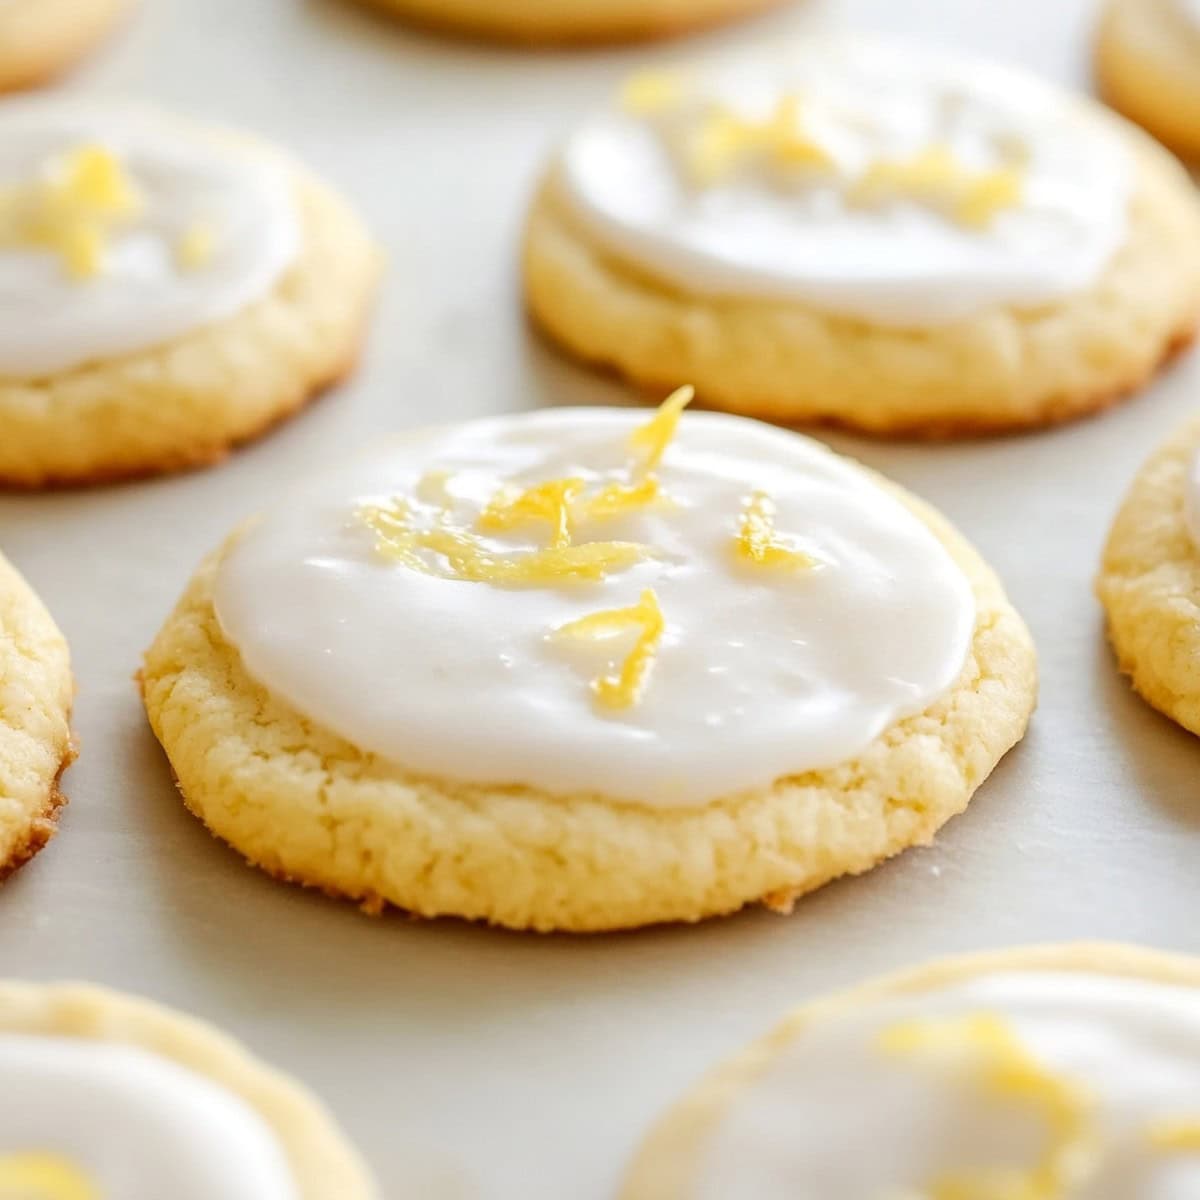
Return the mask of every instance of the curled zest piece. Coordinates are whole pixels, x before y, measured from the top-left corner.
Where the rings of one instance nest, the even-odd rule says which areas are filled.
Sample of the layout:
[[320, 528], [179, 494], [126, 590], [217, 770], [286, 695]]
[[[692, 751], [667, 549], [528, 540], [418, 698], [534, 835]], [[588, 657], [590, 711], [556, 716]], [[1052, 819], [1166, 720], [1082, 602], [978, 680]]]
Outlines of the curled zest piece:
[[101, 1200], [101, 1193], [90, 1177], [65, 1158], [49, 1153], [31, 1152], [0, 1156], [0, 1200]]
[[1154, 1123], [1148, 1130], [1148, 1137], [1153, 1147], [1164, 1152], [1200, 1153], [1200, 1117], [1195, 1118], [1165, 1119]]
[[649, 421], [635, 429], [630, 438], [630, 447], [640, 460], [643, 471], [649, 473], [657, 468], [675, 435], [682, 412], [695, 398], [695, 389], [690, 385], [684, 385], [668, 396]]
[[[503, 554], [490, 549], [478, 536], [443, 522], [427, 528], [415, 527], [406, 502], [397, 499], [382, 505], [369, 505], [360, 509], [357, 516], [376, 536], [376, 551], [386, 559], [427, 575], [443, 575], [456, 580], [517, 587], [534, 587], [597, 581], [646, 559], [652, 554], [646, 546], [625, 542], [595, 542], [542, 549], [516, 554]], [[444, 570], [436, 570], [426, 554], [444, 560]]]
[[555, 630], [555, 636], [603, 639], [622, 634], [635, 627], [640, 630], [635, 644], [618, 671], [594, 679], [591, 686], [598, 703], [613, 709], [627, 709], [639, 703], [648, 684], [665, 628], [665, 621], [654, 589], [645, 589], [637, 604], [627, 608], [601, 611], [570, 622]]
[[181, 269], [188, 271], [198, 270], [208, 264], [214, 253], [216, 240], [213, 228], [208, 222], [196, 221], [187, 227], [180, 236], [175, 247], [176, 262]]
[[884, 160], [873, 163], [850, 190], [851, 203], [869, 205], [897, 197], [911, 197], [944, 209], [962, 225], [973, 228], [987, 228], [1001, 211], [1019, 204], [1023, 194], [1023, 171], [1013, 166], [977, 171], [964, 166], [947, 146], [933, 145], [908, 160]]
[[739, 531], [734, 541], [737, 557], [759, 566], [784, 568], [800, 570], [815, 567], [817, 560], [805, 552], [791, 545], [777, 534], [775, 527], [776, 508], [773, 501], [765, 492], [757, 491], [749, 496], [744, 504]]
[[41, 248], [57, 255], [70, 278], [82, 280], [94, 277], [103, 271], [105, 244], [110, 232], [139, 213], [143, 202], [114, 154], [100, 146], [85, 145], [64, 156], [46, 177], [0, 190], [0, 244], [6, 247]]
[[551, 527], [551, 546], [559, 548], [571, 545], [573, 524], [572, 503], [582, 494], [586, 482], [579, 477], [551, 480], [522, 491], [506, 490], [498, 494], [481, 513], [478, 522], [479, 528], [488, 531], [504, 531], [529, 522], [547, 522]]
[[679, 74], [671, 72], [647, 71], [634, 75], [622, 86], [619, 96], [620, 106], [628, 113], [639, 116], [651, 116], [674, 109], [683, 99], [685, 92], [684, 80]]
[[707, 186], [720, 181], [747, 155], [760, 155], [779, 166], [827, 169], [834, 165], [832, 158], [819, 144], [801, 131], [799, 98], [792, 94], [781, 96], [769, 118], [757, 121], [746, 119], [722, 105], [713, 106], [686, 143], [685, 159], [688, 169], [697, 184]]
[[983, 1088], [994, 1097], [1015, 1101], [1033, 1108], [1047, 1125], [1051, 1138], [1040, 1159], [1030, 1168], [990, 1168], [946, 1174], [926, 1189], [928, 1200], [1062, 1200], [1094, 1171], [1095, 1162], [1090, 1099], [1081, 1088], [1049, 1071], [1027, 1051], [1005, 1020], [991, 1014], [978, 1014], [959, 1020], [903, 1023], [882, 1032], [879, 1044], [886, 1054], [907, 1057], [969, 1056], [978, 1060]]

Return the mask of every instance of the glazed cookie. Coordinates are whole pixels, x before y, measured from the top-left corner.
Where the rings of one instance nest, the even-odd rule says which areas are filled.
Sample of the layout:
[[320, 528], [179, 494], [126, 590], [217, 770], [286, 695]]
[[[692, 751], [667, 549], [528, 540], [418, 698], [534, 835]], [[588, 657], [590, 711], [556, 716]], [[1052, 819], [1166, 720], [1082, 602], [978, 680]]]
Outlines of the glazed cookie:
[[0, 92], [39, 84], [72, 66], [99, 42], [131, 7], [132, 0], [0, 0]]
[[683, 33], [752, 14], [780, 4], [783, 0], [362, 0], [373, 7], [418, 22], [464, 34], [521, 43], [597, 43], [650, 39]]
[[1109, 0], [1100, 25], [1096, 51], [1096, 69], [1102, 93], [1113, 106], [1185, 156], [1200, 159], [1200, 0]]
[[918, 501], [807, 439], [738, 418], [679, 412], [690, 392], [683, 388], [645, 425], [631, 412], [576, 409], [508, 417], [424, 432], [308, 485], [231, 540], [203, 565], [147, 655], [143, 681], [147, 710], [189, 806], [212, 830], [270, 873], [380, 907], [385, 901], [424, 916], [455, 915], [518, 928], [596, 930], [702, 919], [758, 900], [785, 911], [797, 895], [933, 837], [1022, 735], [1035, 699], [1035, 661], [1028, 635], [991, 572], [948, 524]]
[[1200, 420], [1193, 420], [1143, 467], [1123, 503], [1108, 538], [1096, 591], [1106, 610], [1110, 635], [1122, 670], [1130, 675], [1135, 688], [1148, 702], [1192, 732], [1200, 735]]
[[25, 487], [85, 483], [209, 463], [286, 416], [349, 370], [355, 358], [377, 272], [376, 255], [361, 225], [341, 200], [296, 164], [263, 146], [147, 112], [88, 101], [13, 103], [0, 116], [0, 483]]
[[796, 1200], [801, 1197], [823, 1200], [1017, 1200], [1180, 1200], [1200, 1193], [1200, 961], [1132, 948], [1081, 945], [1017, 950], [952, 960], [864, 986], [801, 1008], [771, 1034], [716, 1071], [666, 1117], [639, 1153], [621, 1200]]
[[58, 788], [61, 774], [74, 757], [69, 724], [74, 688], [66, 642], [40, 601], [19, 574], [0, 555], [0, 881], [34, 855], [54, 836], [58, 812], [66, 799]]
[[538, 325], [571, 352], [649, 386], [690, 378], [709, 405], [777, 420], [834, 422], [878, 433], [959, 434], [1042, 425], [1102, 408], [1145, 382], [1165, 357], [1192, 337], [1200, 307], [1200, 205], [1183, 171], [1163, 150], [1097, 107], [1012, 70], [884, 44], [822, 40], [802, 43], [787, 56], [739, 69], [635, 77], [612, 110], [598, 115], [566, 140], [534, 201], [524, 251], [527, 300]]
[[195, 1020], [127, 996], [80, 985], [43, 986], [0, 981], [0, 1186], [0, 1195], [21, 1200], [237, 1200], [377, 1200], [378, 1194], [359, 1160], [323, 1108], [296, 1083], [266, 1068], [230, 1039]]

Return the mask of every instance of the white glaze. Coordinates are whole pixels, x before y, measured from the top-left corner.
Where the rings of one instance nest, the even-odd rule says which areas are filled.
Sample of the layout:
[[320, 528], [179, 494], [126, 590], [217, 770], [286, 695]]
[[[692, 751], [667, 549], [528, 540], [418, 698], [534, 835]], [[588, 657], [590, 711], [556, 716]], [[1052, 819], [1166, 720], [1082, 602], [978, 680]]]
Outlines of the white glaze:
[[0, 1158], [34, 1152], [58, 1155], [92, 1176], [104, 1200], [300, 1200], [300, 1190], [277, 1138], [257, 1112], [232, 1092], [162, 1057], [132, 1046], [89, 1040], [0, 1033]]
[[[213, 140], [150, 112], [90, 100], [81, 102], [8, 102], [0, 114], [0, 186], [30, 183], [56, 159], [85, 143], [98, 143], [117, 154], [144, 200], [144, 209], [129, 226], [113, 233], [103, 274], [84, 280], [69, 279], [57, 255], [42, 249], [0, 249], [0, 374], [29, 377], [66, 370], [85, 363], [148, 349], [233, 313], [267, 293], [298, 253], [299, 222], [286, 169], [240, 147]], [[212, 256], [200, 268], [182, 269], [175, 260], [180, 235], [199, 220], [213, 231]]]
[[[924, 709], [958, 678], [973, 631], [975, 603], [965, 576], [923, 524], [863, 473], [806, 439], [740, 418], [689, 412], [663, 462], [660, 478], [678, 506], [584, 527], [578, 540], [625, 539], [660, 547], [664, 556], [587, 586], [515, 590], [437, 578], [388, 563], [375, 554], [373, 535], [351, 517], [361, 501], [411, 494], [427, 469], [452, 468], [456, 519], [471, 526], [484, 503], [510, 478], [526, 485], [566, 475], [623, 476], [628, 435], [647, 416], [626, 411], [577, 409], [536, 413], [427, 432], [305, 487], [249, 532], [225, 559], [216, 581], [215, 611], [250, 674], [296, 708], [356, 744], [419, 773], [498, 784], [523, 783], [558, 793], [587, 792], [663, 805], [695, 804], [851, 758], [896, 719]], [[625, 638], [605, 646], [552, 638], [550, 630], [588, 613], [631, 605], [651, 585], [657, 592], [669, 627], [643, 702], [621, 713], [596, 711], [587, 684], [630, 649]], [[777, 528], [824, 561], [819, 570], [791, 574], [737, 563], [731, 550], [741, 502], [753, 488], [765, 489], [779, 506]], [[495, 546], [529, 549], [546, 544], [544, 525], [501, 535]]]
[[1191, 456], [1185, 475], [1185, 500], [1184, 504], [1185, 518], [1193, 540], [1200, 549], [1200, 449]]
[[[668, 139], [678, 116], [644, 118], [617, 111], [598, 116], [569, 139], [560, 157], [557, 185], [572, 211], [604, 246], [694, 293], [801, 301], [828, 312], [893, 326], [924, 326], [952, 322], [997, 306], [1032, 307], [1094, 285], [1126, 237], [1130, 166], [1121, 139], [1062, 95], [1025, 74], [906, 47], [821, 40], [804, 44], [785, 57], [696, 79], [699, 108], [715, 97], [747, 117], [762, 119], [786, 91], [799, 94], [803, 127], [838, 162], [835, 175], [802, 175], [787, 183], [757, 167], [741, 171], [715, 186], [697, 189], [684, 173]], [[946, 145], [975, 170], [1002, 165], [1005, 147], [1023, 147], [1029, 155], [1024, 198], [985, 229], [967, 228], [917, 200], [860, 208], [847, 203], [847, 190], [873, 160], [908, 158], [935, 142]]]
[[904, 999], [895, 999], [815, 1026], [792, 1042], [748, 1090], [738, 1095], [705, 1146], [689, 1200], [867, 1200], [926, 1195], [922, 1189], [947, 1170], [991, 1166], [1027, 1166], [1042, 1153], [1047, 1140], [1046, 1126], [1017, 1101], [984, 1098], [978, 1085], [942, 1070], [927, 1058], [884, 1055], [876, 1045], [879, 1033], [897, 1021], [959, 1016], [980, 1012], [1002, 1015], [1041, 1064], [1085, 1086], [1096, 1098], [1103, 1157], [1099, 1175], [1070, 1194], [1070, 1200], [1189, 1200], [1200, 1194], [1200, 1154], [1153, 1152], [1144, 1132], [1157, 1119], [1200, 1118], [1200, 998], [1195, 990], [1092, 975], [1029, 972], [992, 976]]

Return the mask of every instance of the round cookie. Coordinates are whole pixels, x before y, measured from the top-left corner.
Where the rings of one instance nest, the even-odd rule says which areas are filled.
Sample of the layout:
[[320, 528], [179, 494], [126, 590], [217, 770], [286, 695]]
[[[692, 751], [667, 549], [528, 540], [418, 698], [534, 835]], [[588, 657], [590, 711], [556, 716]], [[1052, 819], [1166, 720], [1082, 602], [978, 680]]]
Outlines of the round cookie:
[[189, 807], [216, 834], [271, 874], [356, 900], [372, 911], [388, 903], [426, 917], [453, 915], [521, 929], [591, 931], [703, 919], [759, 901], [785, 912], [797, 896], [923, 842], [959, 811], [1024, 730], [1036, 697], [1035, 658], [1028, 634], [991, 572], [952, 527], [921, 502], [805, 438], [724, 414], [678, 414], [690, 391], [682, 388], [645, 425], [630, 411], [569, 409], [490, 420], [418, 434], [298, 490], [275, 511], [237, 533], [201, 567], [147, 654], [141, 682], [147, 711]]
[[60, 776], [75, 756], [69, 724], [74, 688], [66, 642], [40, 601], [17, 571], [0, 554], [0, 881], [33, 856], [55, 835], [58, 812], [67, 800], [59, 789]]
[[815, 40], [758, 64], [634, 77], [611, 109], [598, 114], [565, 140], [534, 200], [524, 242], [525, 288], [531, 314], [543, 331], [577, 357], [654, 388], [689, 378], [711, 406], [779, 421], [824, 421], [879, 434], [957, 435], [1045, 425], [1104, 408], [1143, 384], [1169, 355], [1192, 338], [1200, 308], [1200, 205], [1186, 175], [1169, 154], [1103, 110], [1019, 72], [886, 43]]
[[36, 85], [71, 67], [105, 37], [131, 7], [131, 0], [8, 0], [0, 5], [0, 91], [8, 91]]
[[782, 0], [360, 0], [376, 9], [436, 28], [478, 37], [527, 44], [591, 44], [652, 39], [685, 33], [756, 13], [779, 4]]
[[25, 487], [84, 484], [208, 464], [288, 416], [352, 369], [378, 273], [377, 255], [360, 223], [342, 200], [298, 164], [266, 146], [139, 109], [69, 101], [13, 103], [0, 116], [0, 315], [0, 486]]
[[376, 1200], [379, 1194], [360, 1161], [322, 1106], [294, 1081], [265, 1067], [235, 1042], [201, 1022], [135, 998], [89, 986], [0, 982], [0, 1073], [8, 1085], [0, 1093], [0, 1194], [71, 1200], [101, 1196], [135, 1200], [341, 1200]]
[[1200, 7], [1195, 0], [1108, 0], [1100, 24], [1096, 48], [1096, 71], [1102, 95], [1111, 105], [1187, 158], [1200, 158]]
[[622, 1200], [706, 1200], [736, 1194], [740, 1200], [785, 1200], [801, 1195], [825, 1199], [1036, 1196], [1172, 1200], [1200, 1188], [1200, 963], [1195, 959], [1117, 945], [1078, 945], [995, 952], [947, 960], [804, 1005], [767, 1036], [710, 1074], [666, 1116], [641, 1147], [621, 1194]]
[[1108, 631], [1122, 670], [1131, 676], [1134, 687], [1148, 702], [1193, 733], [1200, 734], [1200, 420], [1191, 420], [1140, 471], [1120, 508], [1107, 542], [1095, 588], [1108, 616]]

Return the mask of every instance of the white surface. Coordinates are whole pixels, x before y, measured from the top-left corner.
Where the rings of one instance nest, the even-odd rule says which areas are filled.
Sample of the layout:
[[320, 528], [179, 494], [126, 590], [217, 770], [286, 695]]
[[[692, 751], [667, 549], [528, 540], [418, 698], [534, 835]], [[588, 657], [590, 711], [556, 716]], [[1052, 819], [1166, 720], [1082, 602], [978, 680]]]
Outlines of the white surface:
[[557, 134], [635, 66], [802, 29], [845, 25], [922, 33], [1084, 83], [1094, 5], [1086, 0], [820, 0], [678, 46], [562, 55], [524, 55], [407, 35], [330, 0], [151, 0], [131, 28], [74, 86], [113, 86], [278, 136], [357, 197], [394, 260], [362, 372], [352, 384], [218, 470], [158, 482], [47, 497], [0, 497], [0, 545], [40, 588], [74, 644], [83, 757], [66, 780], [72, 799], [58, 840], [0, 891], [0, 961], [5, 972], [32, 978], [83, 977], [132, 989], [212, 1018], [321, 1091], [396, 1197], [412, 1170], [440, 1171], [480, 1200], [606, 1200], [646, 1124], [703, 1070], [808, 995], [937, 954], [1037, 940], [1106, 936], [1200, 952], [1200, 743], [1140, 704], [1114, 670], [1089, 589], [1103, 535], [1120, 494], [1144, 456], [1196, 407], [1197, 360], [1183, 361], [1145, 395], [1107, 416], [1047, 434], [938, 447], [831, 438], [944, 508], [998, 568], [1032, 626], [1043, 660], [1043, 702], [1029, 737], [932, 848], [807, 898], [787, 920], [759, 912], [701, 927], [578, 939], [515, 936], [457, 925], [368, 920], [349, 908], [272, 883], [214, 842], [178, 802], [129, 677], [201, 554], [298, 471], [357, 448], [386, 430], [550, 403], [616, 401], [625, 391], [566, 363], [526, 334], [517, 300], [513, 247], [536, 168]]

